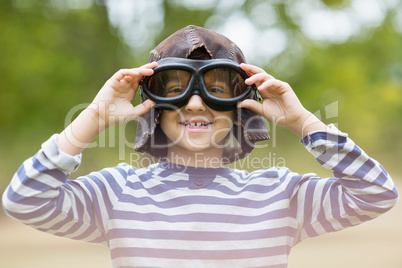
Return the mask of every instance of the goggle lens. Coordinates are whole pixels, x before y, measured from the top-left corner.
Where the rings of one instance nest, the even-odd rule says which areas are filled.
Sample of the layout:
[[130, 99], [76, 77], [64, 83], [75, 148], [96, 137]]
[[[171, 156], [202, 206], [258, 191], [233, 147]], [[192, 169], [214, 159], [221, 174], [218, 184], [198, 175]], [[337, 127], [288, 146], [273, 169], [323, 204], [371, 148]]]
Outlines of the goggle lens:
[[151, 93], [161, 97], [171, 98], [172, 97], [178, 96], [184, 93], [189, 84], [191, 76], [190, 72], [183, 70], [166, 70], [155, 74], [150, 78], [147, 86]]
[[209, 94], [215, 97], [225, 99], [233, 98], [238, 96], [245, 92], [247, 88], [243, 77], [237, 72], [231, 69], [227, 68], [217, 68], [208, 71], [204, 73], [203, 77], [205, 86]]

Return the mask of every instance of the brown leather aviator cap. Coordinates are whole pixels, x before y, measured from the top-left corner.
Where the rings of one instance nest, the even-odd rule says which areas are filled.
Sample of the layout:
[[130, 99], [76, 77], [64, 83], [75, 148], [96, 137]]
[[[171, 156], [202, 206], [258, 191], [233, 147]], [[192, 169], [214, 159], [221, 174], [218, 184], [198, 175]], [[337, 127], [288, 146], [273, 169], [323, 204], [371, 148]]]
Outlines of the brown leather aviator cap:
[[[240, 64], [246, 62], [243, 54], [236, 44], [224, 36], [210, 30], [200, 27], [190, 25], [172, 34], [158, 45], [150, 54], [149, 62], [157, 61], [163, 58], [171, 57], [182, 58], [188, 58], [195, 49], [203, 49], [210, 55], [211, 59], [230, 59]], [[233, 124], [232, 131], [228, 137], [224, 148], [223, 159], [225, 163], [230, 163], [245, 157], [253, 150], [255, 142], [269, 139], [269, 135], [262, 116], [246, 108], [241, 108], [237, 110], [237, 118], [238, 124]], [[135, 151], [147, 153], [157, 158], [162, 159], [167, 156], [167, 149], [169, 145], [166, 137], [159, 125], [159, 120], [160, 110], [156, 108], [152, 108], [150, 112], [138, 118], [136, 137], [134, 148]]]

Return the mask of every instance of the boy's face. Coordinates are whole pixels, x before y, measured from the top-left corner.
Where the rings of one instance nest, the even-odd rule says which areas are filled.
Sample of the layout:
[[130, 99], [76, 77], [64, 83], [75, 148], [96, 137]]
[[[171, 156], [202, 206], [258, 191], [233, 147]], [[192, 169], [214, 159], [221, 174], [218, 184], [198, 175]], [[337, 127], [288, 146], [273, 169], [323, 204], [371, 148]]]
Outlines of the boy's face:
[[192, 95], [186, 105], [179, 109], [175, 110], [162, 110], [160, 121], [160, 125], [168, 139], [169, 145], [167, 150], [178, 150], [189, 153], [198, 152], [208, 149], [222, 151], [225, 138], [229, 133], [232, 127], [234, 111], [216, 111], [207, 106], [199, 95]]

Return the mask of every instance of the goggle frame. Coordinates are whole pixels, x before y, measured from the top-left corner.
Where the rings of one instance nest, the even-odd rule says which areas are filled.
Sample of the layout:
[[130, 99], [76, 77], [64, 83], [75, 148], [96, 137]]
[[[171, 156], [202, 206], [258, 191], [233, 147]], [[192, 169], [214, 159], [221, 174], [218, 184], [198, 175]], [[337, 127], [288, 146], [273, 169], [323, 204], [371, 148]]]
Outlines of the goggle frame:
[[[143, 100], [148, 98], [156, 102], [156, 107], [160, 109], [173, 110], [183, 107], [187, 103], [191, 96], [196, 94], [200, 96], [206, 105], [215, 110], [222, 111], [228, 111], [235, 110], [238, 103], [247, 98], [251, 98], [255, 99], [258, 93], [254, 84], [252, 85], [246, 85], [246, 90], [238, 96], [231, 98], [219, 98], [211, 94], [205, 86], [203, 75], [208, 71], [213, 69], [222, 68], [230, 69], [240, 74], [245, 81], [250, 76], [243, 70], [242, 70], [237, 62], [227, 59], [217, 59], [201, 60], [167, 57], [158, 61], [158, 65], [154, 70], [154, 75], [144, 77], [140, 83], [140, 93]], [[149, 80], [158, 73], [167, 70], [183, 70], [190, 73], [191, 77], [186, 88], [183, 93], [177, 96], [169, 97], [162, 97], [152, 93], [148, 86]]]

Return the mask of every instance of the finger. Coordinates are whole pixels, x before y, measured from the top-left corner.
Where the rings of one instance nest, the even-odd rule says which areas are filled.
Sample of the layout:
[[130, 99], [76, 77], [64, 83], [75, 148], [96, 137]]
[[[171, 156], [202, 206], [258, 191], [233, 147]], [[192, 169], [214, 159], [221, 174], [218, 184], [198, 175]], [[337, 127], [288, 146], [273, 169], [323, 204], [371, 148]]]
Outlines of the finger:
[[157, 62], [150, 62], [152, 63], [148, 63], [138, 68], [134, 69], [140, 76], [149, 76], [153, 74], [155, 72], [152, 70], [158, 66]]
[[158, 65], [158, 63], [154, 61], [155, 62], [148, 63], [142, 66], [141, 67], [153, 69], [157, 67]]
[[132, 69], [121, 69], [115, 73], [111, 78], [113, 80], [121, 81], [126, 76], [132, 76], [136, 75], [136, 71], [135, 73]]
[[292, 90], [289, 84], [280, 80], [275, 79], [271, 79], [264, 82], [264, 83], [257, 87], [257, 88], [261, 95], [264, 99], [270, 96], [270, 94], [279, 95], [280, 95], [288, 91], [292, 91]]
[[256, 75], [254, 74], [264, 73], [271, 78], [273, 78], [273, 76], [265, 72], [265, 70], [259, 67], [249, 64], [242, 63], [241, 65], [240, 63], [240, 67], [245, 71], [251, 76]]
[[[141, 73], [136, 70], [121, 70], [115, 74], [110, 80], [113, 83], [117, 82], [118, 83], [124, 82], [127, 84], [133, 84], [141, 80], [143, 76]], [[151, 76], [153, 72], [151, 69], [149, 73]]]
[[141, 67], [137, 69], [138, 75], [133, 77], [132, 81], [131, 79], [132, 87], [134, 87], [134, 89], [143, 78], [145, 76], [150, 76], [154, 74], [154, 70], [153, 69], [158, 66], [157, 62], [153, 62], [146, 64]]
[[[158, 66], [157, 62], [152, 62], [144, 65], [138, 68], [126, 69], [122, 69], [115, 73], [112, 77], [114, 79], [119, 81], [124, 80], [128, 81], [133, 78], [134, 77], [140, 77], [141, 80], [143, 75], [144, 76], [148, 76], [153, 74], [153, 69]], [[133, 77], [132, 78], [128, 78], [131, 77]]]
[[130, 83], [134, 78], [134, 76], [124, 76], [122, 80], [123, 80], [128, 83]]
[[245, 71], [251, 73], [249, 74], [254, 74], [258, 73], [263, 72], [265, 71], [259, 67], [249, 64], [243, 63], [239, 65], [241, 66], [240, 67]]
[[257, 84], [257, 86], [258, 86], [265, 82], [265, 81], [275, 79], [273, 78], [264, 72], [265, 73], [259, 73], [254, 75], [250, 77], [245, 80], [245, 83], [249, 85], [253, 84]]

